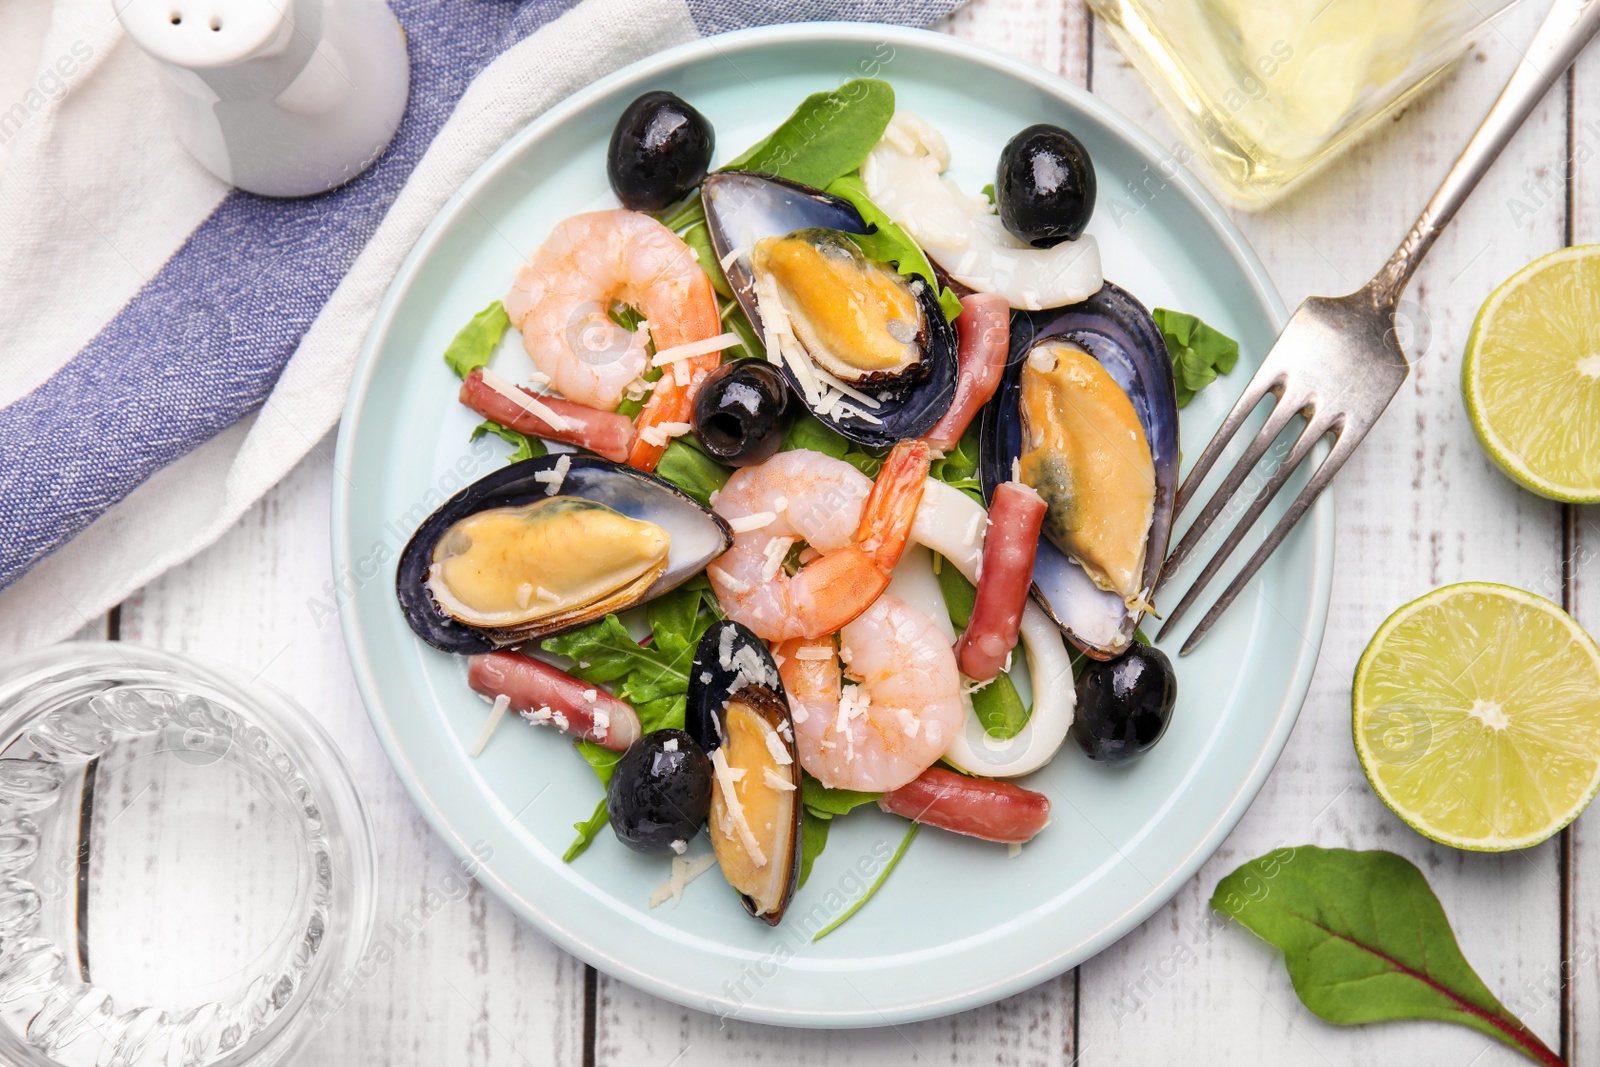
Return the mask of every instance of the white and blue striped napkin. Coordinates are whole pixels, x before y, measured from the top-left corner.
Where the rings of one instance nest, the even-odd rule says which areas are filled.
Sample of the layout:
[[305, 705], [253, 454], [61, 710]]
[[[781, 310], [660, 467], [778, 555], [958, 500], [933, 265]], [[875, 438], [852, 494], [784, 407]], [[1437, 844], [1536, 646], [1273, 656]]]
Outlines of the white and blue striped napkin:
[[948, 0], [390, 0], [407, 32], [412, 66], [411, 99], [400, 132], [374, 168], [338, 191], [306, 200], [274, 201], [231, 190], [190, 159], [166, 121], [156, 67], [122, 35], [110, 0], [27, 0], [0, 5], [0, 651], [40, 644], [70, 634], [158, 574], [210, 544], [313, 448], [321, 448], [340, 415], [353, 364], [380, 297], [418, 234], [468, 175], [512, 133], [566, 95], [631, 61], [703, 35], [772, 22], [832, 19], [927, 24], [960, 3]]

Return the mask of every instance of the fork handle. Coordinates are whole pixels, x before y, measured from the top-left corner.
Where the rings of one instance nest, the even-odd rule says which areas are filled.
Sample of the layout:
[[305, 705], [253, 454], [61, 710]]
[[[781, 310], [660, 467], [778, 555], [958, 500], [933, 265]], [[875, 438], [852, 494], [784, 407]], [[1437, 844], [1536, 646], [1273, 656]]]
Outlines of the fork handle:
[[1395, 306], [1404, 288], [1433, 243], [1527, 117], [1600, 28], [1600, 0], [1556, 0], [1505, 88], [1407, 236], [1368, 287], [1380, 305]]

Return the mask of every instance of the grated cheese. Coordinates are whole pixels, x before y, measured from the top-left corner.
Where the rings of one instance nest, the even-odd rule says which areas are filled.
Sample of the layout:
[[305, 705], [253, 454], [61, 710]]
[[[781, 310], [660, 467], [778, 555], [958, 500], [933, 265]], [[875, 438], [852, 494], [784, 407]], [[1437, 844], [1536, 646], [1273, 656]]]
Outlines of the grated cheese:
[[794, 658], [801, 660], [832, 660], [835, 654], [833, 649], [830, 645], [817, 644], [815, 645], [803, 645], [795, 651]]
[[791, 713], [793, 720], [796, 724], [803, 724], [809, 719], [809, 713], [802, 703], [796, 702], [791, 705]]
[[[776, 731], [765, 734], [767, 748], [775, 763], [781, 766], [791, 765], [793, 760]], [[769, 767], [766, 772], [771, 773]]]
[[725, 670], [732, 670], [733, 645], [735, 632], [732, 626], [722, 628], [719, 638], [719, 664]]
[[542, 471], [535, 474], [533, 479], [545, 485], [546, 496], [553, 496], [560, 492], [567, 474], [571, 466], [571, 458], [569, 454], [564, 453], [559, 456], [553, 469], [549, 471]]
[[752, 245], [741, 245], [731, 249], [719, 261], [719, 265], [725, 274], [736, 261], [743, 258], [753, 251]]
[[662, 747], [663, 751], [670, 752], [676, 752], [680, 749], [677, 738], [669, 738], [663, 742]]
[[777, 516], [775, 512], [769, 511], [764, 511], [728, 520], [729, 527], [736, 533], [748, 532], [764, 528], [776, 520]]
[[739, 336], [732, 332], [726, 332], [704, 340], [689, 342], [658, 351], [652, 360], [651, 366], [662, 367], [674, 362], [720, 351], [725, 348], [737, 347], [741, 342]]
[[1021, 843], [1013, 842], [1007, 844], [1007, 849], [1008, 857], [1013, 859], [1020, 855], [1023, 847]]
[[490, 738], [497, 728], [504, 717], [510, 701], [508, 695], [500, 694], [495, 697], [490, 713], [469, 753], [471, 758], [477, 758], [485, 748]]
[[670, 846], [676, 854], [681, 855], [685, 853], [687, 849], [687, 842], [681, 839], [670, 842]]
[[777, 774], [770, 768], [764, 768], [764, 779], [766, 784], [774, 789], [785, 792], [795, 792], [795, 787], [791, 781], [785, 779]]
[[709, 853], [692, 858], [674, 856], [670, 875], [667, 881], [653, 890], [649, 898], [650, 908], [656, 908], [670, 899], [677, 908], [686, 886], [716, 864], [715, 855]]
[[562, 432], [571, 429], [570, 423], [546, 405], [486, 367], [482, 371], [482, 379], [485, 385], [518, 405], [530, 414], [546, 423], [553, 432]]
[[793, 537], [777, 537], [770, 540], [764, 552], [765, 560], [762, 571], [762, 581], [772, 581], [782, 567], [783, 562], [788, 552], [797, 539]]

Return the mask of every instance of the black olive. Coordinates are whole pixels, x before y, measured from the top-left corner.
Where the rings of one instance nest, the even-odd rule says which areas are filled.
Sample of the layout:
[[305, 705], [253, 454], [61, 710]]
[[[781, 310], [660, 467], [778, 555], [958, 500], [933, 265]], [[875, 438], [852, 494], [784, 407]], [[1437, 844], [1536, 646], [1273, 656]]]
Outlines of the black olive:
[[635, 99], [624, 111], [614, 129], [607, 154], [607, 171], [611, 186], [625, 208], [641, 211], [658, 211], [684, 198], [701, 184], [707, 174], [714, 148], [714, 131], [708, 120], [674, 93], [652, 90]]
[[1077, 706], [1071, 732], [1090, 758], [1103, 762], [1120, 762], [1139, 755], [1154, 745], [1167, 729], [1176, 697], [1176, 680], [1170, 660], [1160, 649], [1137, 643], [1133, 648], [1111, 661], [1088, 661], [1076, 683]]
[[785, 430], [785, 415], [789, 405], [789, 389], [781, 374], [773, 364], [761, 359], [747, 358], [732, 361], [721, 366], [704, 381], [697, 393], [692, 412], [692, 427], [706, 453], [723, 463], [734, 466], [754, 465], [769, 458], [779, 449]]
[[1002, 149], [995, 186], [996, 201], [1003, 224], [1014, 236], [1036, 247], [1046, 248], [1081, 236], [1094, 210], [1097, 182], [1087, 149], [1067, 130], [1048, 124], [1036, 124], [1021, 131]]
[[683, 730], [665, 729], [649, 733], [632, 744], [614, 766], [607, 793], [607, 808], [611, 825], [618, 839], [633, 850], [649, 854], [674, 853], [673, 842], [687, 843], [696, 835], [708, 815], [712, 794], [712, 765], [704, 751]]

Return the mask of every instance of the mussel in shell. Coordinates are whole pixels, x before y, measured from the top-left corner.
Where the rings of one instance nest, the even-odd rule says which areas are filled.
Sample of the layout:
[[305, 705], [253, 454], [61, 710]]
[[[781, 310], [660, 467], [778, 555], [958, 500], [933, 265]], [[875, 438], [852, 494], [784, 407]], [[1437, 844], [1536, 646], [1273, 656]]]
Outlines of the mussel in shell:
[[397, 596], [408, 625], [428, 644], [448, 652], [473, 654], [554, 635], [645, 602], [691, 578], [732, 544], [726, 523], [668, 482], [634, 469], [597, 458], [563, 454], [528, 459], [495, 472], [460, 491], [423, 522], [401, 554], [397, 570]]
[[741, 171], [723, 171], [706, 178], [701, 193], [713, 246], [737, 299], [761, 336], [781, 350], [768, 355], [782, 361], [785, 376], [812, 414], [847, 438], [874, 448], [925, 434], [950, 406], [956, 379], [956, 337], [930, 284], [870, 259], [850, 237], [873, 232], [850, 202], [784, 179]]
[[1034, 568], [1034, 597], [1073, 644], [1095, 659], [1110, 659], [1127, 650], [1159, 576], [1171, 529], [1178, 478], [1178, 418], [1172, 366], [1162, 335], [1142, 304], [1109, 282], [1089, 299], [1066, 308], [1013, 314], [1010, 355], [1000, 388], [983, 416], [982, 473], [986, 494], [1015, 474], [1039, 491], [1050, 505]]
[[927, 317], [912, 284], [892, 268], [869, 260], [843, 231], [815, 227], [757, 240], [750, 256], [755, 291], [765, 321], [780, 313], [787, 319], [797, 341], [816, 364], [835, 377], [858, 387], [899, 385], [926, 377]]
[[776, 926], [796, 892], [800, 869], [801, 777], [790, 710], [776, 666], [762, 640], [740, 624], [726, 620], [712, 626], [700, 640], [692, 666], [686, 718], [687, 733], [710, 754], [713, 769], [712, 798], [707, 830], [721, 871], [752, 916]]

